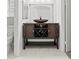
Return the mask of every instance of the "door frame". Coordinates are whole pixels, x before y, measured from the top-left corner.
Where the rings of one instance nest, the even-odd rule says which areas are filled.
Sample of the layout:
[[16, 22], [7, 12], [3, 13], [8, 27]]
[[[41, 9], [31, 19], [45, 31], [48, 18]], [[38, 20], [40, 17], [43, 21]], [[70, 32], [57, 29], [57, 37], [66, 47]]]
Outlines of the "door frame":
[[[65, 6], [64, 4], [65, 8], [65, 52], [67, 52], [71, 51], [71, 0], [65, 0], [65, 4], [64, 2]], [[70, 12], [70, 13], [69, 14], [69, 12]], [[70, 16], [70, 17], [69, 18], [69, 16]]]

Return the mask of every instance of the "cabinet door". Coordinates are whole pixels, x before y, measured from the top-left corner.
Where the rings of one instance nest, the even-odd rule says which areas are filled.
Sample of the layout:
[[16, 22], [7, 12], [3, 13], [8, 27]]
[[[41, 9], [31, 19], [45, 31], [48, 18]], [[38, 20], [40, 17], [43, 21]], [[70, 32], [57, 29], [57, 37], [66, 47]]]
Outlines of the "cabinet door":
[[55, 39], [59, 37], [59, 24], [48, 24], [48, 37], [53, 38]]
[[32, 24], [24, 24], [23, 28], [23, 32], [24, 36], [29, 37], [27, 38], [33, 37], [33, 31], [34, 25]]
[[55, 26], [52, 24], [48, 24], [48, 37], [53, 38], [55, 37]]

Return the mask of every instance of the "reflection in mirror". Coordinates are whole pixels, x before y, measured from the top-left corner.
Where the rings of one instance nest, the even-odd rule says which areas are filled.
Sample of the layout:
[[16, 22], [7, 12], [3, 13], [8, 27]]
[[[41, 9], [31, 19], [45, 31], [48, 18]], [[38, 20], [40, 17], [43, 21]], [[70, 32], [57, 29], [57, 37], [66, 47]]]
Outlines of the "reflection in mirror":
[[28, 5], [27, 5], [23, 3], [22, 6], [23, 4], [22, 9], [22, 19], [28, 19]]
[[23, 6], [22, 15], [23, 20], [24, 19], [28, 19], [28, 6]]
[[31, 19], [36, 19], [37, 17], [37, 19], [41, 17], [44, 19], [50, 19], [51, 18], [50, 15], [51, 15], [50, 11], [50, 7], [44, 6], [33, 6], [35, 7], [31, 7], [30, 13], [31, 11], [30, 15]]

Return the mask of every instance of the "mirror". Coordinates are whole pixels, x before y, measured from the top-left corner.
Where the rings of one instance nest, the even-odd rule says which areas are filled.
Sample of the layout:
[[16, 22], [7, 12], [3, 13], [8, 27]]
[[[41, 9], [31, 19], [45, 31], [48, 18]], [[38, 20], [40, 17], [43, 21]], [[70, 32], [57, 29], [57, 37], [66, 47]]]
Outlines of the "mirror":
[[32, 20], [37, 19], [41, 17], [44, 19], [47, 19], [48, 21], [52, 19], [53, 18], [52, 15], [52, 11], [53, 11], [51, 7], [50, 6], [52, 5], [47, 6], [49, 5], [44, 6], [46, 5], [41, 5], [43, 6], [39, 5], [30, 5], [30, 19]]

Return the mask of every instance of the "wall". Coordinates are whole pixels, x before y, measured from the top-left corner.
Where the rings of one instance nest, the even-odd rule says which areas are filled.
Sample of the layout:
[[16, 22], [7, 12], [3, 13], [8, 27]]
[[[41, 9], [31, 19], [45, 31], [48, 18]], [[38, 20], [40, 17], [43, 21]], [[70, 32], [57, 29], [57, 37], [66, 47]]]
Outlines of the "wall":
[[8, 8], [7, 13], [7, 54], [10, 54], [13, 50], [13, 39], [14, 27], [14, 0], [8, 0], [8, 4], [7, 8], [8, 6], [7, 10]]
[[15, 13], [14, 17], [15, 15], [14, 24], [14, 54], [15, 56], [19, 56], [21, 53], [23, 49], [23, 44], [22, 31], [22, 0], [15, 0]]
[[7, 10], [7, 25], [14, 25], [14, 0], [8, 0], [8, 1], [7, 5], [8, 3]]
[[8, 0], [8, 7], [7, 5], [8, 9], [7, 11], [9, 11], [7, 13], [8, 17], [14, 17], [14, 0]]
[[13, 25], [14, 27], [14, 17], [7, 17], [7, 25]]
[[71, 0], [66, 0], [66, 52], [71, 51]]

